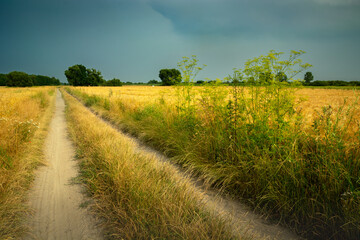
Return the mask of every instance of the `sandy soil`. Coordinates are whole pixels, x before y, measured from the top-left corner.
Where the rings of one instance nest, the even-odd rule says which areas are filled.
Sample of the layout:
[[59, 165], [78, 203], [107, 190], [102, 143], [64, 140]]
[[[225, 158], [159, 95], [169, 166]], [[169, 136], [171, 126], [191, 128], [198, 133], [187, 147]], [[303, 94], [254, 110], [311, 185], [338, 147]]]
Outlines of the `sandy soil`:
[[86, 204], [89, 200], [84, 196], [82, 187], [78, 184], [74, 184], [74, 178], [78, 176], [78, 169], [74, 157], [75, 153], [74, 148], [67, 135], [66, 122], [64, 112], [65, 108], [65, 104], [58, 89], [56, 92], [56, 111], [49, 128], [49, 134], [46, 141], [45, 149], [45, 153], [48, 166], [41, 167], [38, 171], [33, 188], [30, 192], [30, 206], [34, 212], [33, 216], [29, 220], [29, 225], [31, 232], [24, 239], [59, 239], [63, 240], [70, 239], [102, 239], [101, 231], [96, 220], [90, 213], [86, 207], [79, 207]]

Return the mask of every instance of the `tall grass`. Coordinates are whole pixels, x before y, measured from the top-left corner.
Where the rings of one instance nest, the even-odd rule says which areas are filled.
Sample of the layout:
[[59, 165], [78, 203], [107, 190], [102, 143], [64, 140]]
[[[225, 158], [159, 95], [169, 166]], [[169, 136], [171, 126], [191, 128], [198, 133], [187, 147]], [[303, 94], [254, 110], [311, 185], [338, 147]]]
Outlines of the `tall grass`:
[[242, 198], [259, 211], [278, 219], [305, 237], [325, 239], [356, 239], [360, 234], [360, 173], [359, 169], [360, 149], [360, 132], [358, 123], [360, 110], [357, 100], [350, 103], [345, 101], [337, 106], [324, 106], [309, 118], [302, 111], [295, 93], [297, 85], [286, 82], [285, 77], [291, 80], [295, 75], [311, 66], [297, 58], [305, 52], [292, 50], [288, 60], [280, 60], [281, 53], [270, 51], [268, 55], [255, 58], [247, 61], [243, 70], [234, 70], [233, 88], [227, 88], [215, 83], [207, 84], [199, 89], [192, 86], [193, 78], [201, 68], [196, 67], [197, 60], [185, 58], [178, 66], [182, 69], [184, 84], [175, 88], [175, 97], [165, 99], [163, 96], [156, 102], [142, 101], [143, 105], [139, 106], [112, 96], [101, 96], [95, 92], [91, 95], [72, 89], [71, 91], [86, 102], [96, 99], [92, 107], [139, 136], [167, 154], [175, 161], [190, 169], [212, 183], [237, 197]]
[[0, 91], [0, 239], [10, 239], [19, 238], [26, 230], [26, 226], [24, 222], [24, 216], [28, 213], [28, 209], [24, 203], [26, 196], [26, 192], [33, 177], [32, 173], [37, 164], [44, 161], [42, 150], [47, 131], [47, 127], [50, 121], [54, 104], [54, 88], [44, 87], [40, 88], [1, 88]]
[[[174, 169], [167, 164], [158, 162], [151, 154], [139, 152], [136, 145], [130, 140], [97, 118], [72, 97], [65, 93], [64, 94], [67, 105], [66, 113], [69, 124], [71, 135], [77, 145], [78, 153], [81, 163], [81, 170], [82, 176], [88, 186], [91, 193], [97, 201], [97, 205], [99, 212], [107, 221], [109, 228], [109, 238], [114, 239], [230, 239], [234, 238], [222, 220], [207, 212], [201, 202], [201, 195], [192, 186], [189, 181], [179, 176]], [[94, 102], [103, 106], [101, 98], [89, 97], [85, 102], [90, 99], [99, 99]]]
[[[68, 90], [85, 101], [95, 96], [98, 100], [92, 107], [124, 128], [139, 136], [153, 146], [171, 156], [173, 160], [193, 170], [217, 186], [222, 188], [236, 196], [244, 199], [256, 209], [281, 221], [305, 237], [324, 239], [356, 239], [360, 233], [360, 180], [359, 162], [360, 156], [360, 133], [356, 122], [359, 118], [359, 107], [357, 102], [345, 102], [338, 107], [325, 106], [314, 114], [310, 120], [302, 114], [294, 96], [295, 88], [286, 85], [241, 87], [236, 85], [231, 89], [214, 85], [199, 88], [191, 87], [185, 91], [193, 96], [190, 100], [181, 94], [183, 86], [179, 87], [180, 94], [174, 99], [161, 98], [157, 101], [135, 107], [122, 99], [101, 95], [87, 95], [84, 90], [80, 92], [74, 88]], [[103, 107], [106, 100], [108, 108]]]

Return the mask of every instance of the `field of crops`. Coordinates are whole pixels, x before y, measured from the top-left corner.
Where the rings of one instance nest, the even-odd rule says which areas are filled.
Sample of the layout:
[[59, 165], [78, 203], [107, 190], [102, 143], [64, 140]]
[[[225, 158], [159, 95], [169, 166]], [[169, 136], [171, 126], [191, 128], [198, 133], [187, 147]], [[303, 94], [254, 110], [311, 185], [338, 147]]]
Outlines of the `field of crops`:
[[23, 225], [21, 224], [26, 212], [28, 211], [24, 204], [25, 191], [28, 189], [34, 167], [42, 160], [42, 144], [46, 135], [46, 127], [51, 117], [51, 110], [53, 106], [54, 87], [40, 87], [38, 88], [0, 88], [0, 223], [0, 238], [5, 239], [11, 239], [19, 237], [24, 230]]
[[236, 197], [242, 199], [259, 211], [281, 221], [305, 237], [326, 239], [330, 238], [339, 239], [343, 238], [354, 239], [360, 234], [360, 133], [359, 128], [360, 112], [357, 97], [358, 93], [352, 90], [292, 88], [281, 86], [253, 87], [229, 87], [210, 85], [202, 87], [183, 86], [171, 87], [145, 87], [133, 86], [117, 88], [104, 87], [80, 88], [67, 88], [67, 90], [81, 99], [85, 105], [92, 108], [125, 130], [139, 137], [144, 141], [171, 157], [172, 161], [180, 164], [190, 171]]

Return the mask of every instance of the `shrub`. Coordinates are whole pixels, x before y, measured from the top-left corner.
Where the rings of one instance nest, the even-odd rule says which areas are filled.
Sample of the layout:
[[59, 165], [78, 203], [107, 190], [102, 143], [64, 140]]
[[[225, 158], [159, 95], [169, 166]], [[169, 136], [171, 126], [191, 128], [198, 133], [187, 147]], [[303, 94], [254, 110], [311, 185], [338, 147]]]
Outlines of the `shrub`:
[[26, 87], [33, 86], [33, 82], [30, 76], [27, 74], [23, 72], [13, 71], [14, 72], [10, 72], [7, 76], [7, 81], [6, 85], [10, 87]]

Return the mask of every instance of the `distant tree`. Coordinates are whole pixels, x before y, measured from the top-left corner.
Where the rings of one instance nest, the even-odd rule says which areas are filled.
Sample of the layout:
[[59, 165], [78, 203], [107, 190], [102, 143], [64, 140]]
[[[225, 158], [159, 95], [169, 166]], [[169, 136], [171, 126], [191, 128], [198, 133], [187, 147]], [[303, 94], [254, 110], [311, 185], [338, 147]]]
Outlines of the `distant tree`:
[[7, 80], [7, 74], [0, 74], [0, 86], [6, 86]]
[[158, 84], [161, 83], [156, 80], [151, 80], [147, 83], [150, 84]]
[[354, 86], [360, 86], [360, 81], [351, 81], [350, 80], [349, 85]]
[[310, 83], [314, 78], [312, 72], [306, 72], [304, 76], [304, 79], [306, 84], [310, 84]]
[[91, 68], [93, 69], [86, 69], [87, 75], [84, 84], [86, 86], [97, 86], [102, 85], [106, 82], [105, 81], [101, 75], [101, 72], [96, 70], [97, 69]]
[[60, 85], [61, 84], [59, 79], [55, 78], [56, 77], [52, 77], [51, 79], [51, 83], [53, 83], [49, 85]]
[[179, 70], [175, 69], [161, 69], [159, 73], [159, 77], [162, 81], [162, 85], [167, 86], [173, 85], [177, 84], [181, 82], [181, 74]]
[[109, 80], [104, 83], [105, 86], [121, 86], [123, 85], [121, 81], [119, 80], [121, 79], [112, 78], [114, 79]]
[[69, 69], [65, 71], [65, 75], [69, 84], [69, 85], [78, 86], [86, 86], [87, 80], [87, 70], [85, 66], [78, 64], [79, 65], [74, 65], [68, 68]]
[[78, 65], [74, 65], [70, 67], [65, 71], [65, 75], [69, 84], [69, 85], [78, 86], [96, 86], [103, 85], [105, 81], [101, 75], [101, 72], [93, 68], [92, 69], [88, 69], [84, 66], [79, 64]]
[[123, 84], [125, 85], [133, 85], [135, 83], [131, 82], [128, 81]]
[[196, 84], [201, 85], [205, 83], [205, 81], [203, 80], [198, 80], [197, 79]]
[[30, 75], [31, 79], [32, 78], [34, 85], [35, 86], [43, 86], [56, 85], [60, 85], [60, 81], [57, 79], [53, 77], [46, 76], [40, 75]]
[[31, 77], [26, 73], [22, 72], [14, 71], [7, 74], [7, 80], [6, 85], [10, 87], [24, 87], [33, 86], [33, 81]]

